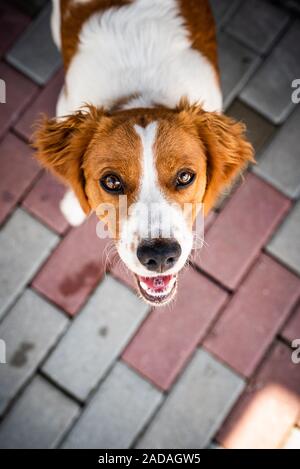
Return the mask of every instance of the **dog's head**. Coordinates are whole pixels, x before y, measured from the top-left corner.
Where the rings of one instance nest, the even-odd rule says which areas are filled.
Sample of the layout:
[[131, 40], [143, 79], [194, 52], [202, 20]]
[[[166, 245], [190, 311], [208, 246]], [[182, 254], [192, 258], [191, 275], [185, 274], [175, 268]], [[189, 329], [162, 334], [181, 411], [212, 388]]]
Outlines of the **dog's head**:
[[[173, 110], [162, 108], [125, 110], [112, 113], [90, 106], [85, 110], [61, 119], [44, 120], [35, 135], [35, 144], [39, 161], [70, 185], [77, 196], [84, 211], [88, 213], [93, 209], [102, 220], [107, 214], [107, 207], [113, 207], [115, 217], [108, 217], [110, 230], [113, 234], [120, 257], [136, 277], [140, 293], [149, 302], [157, 305], [166, 303], [172, 298], [176, 290], [177, 274], [186, 263], [193, 246], [192, 222], [196, 216], [199, 205], [203, 203], [205, 213], [209, 211], [222, 189], [230, 183], [238, 173], [253, 157], [252, 147], [244, 138], [244, 126], [223, 115], [204, 111], [199, 107], [184, 102]], [[127, 210], [120, 209], [126, 195]]]

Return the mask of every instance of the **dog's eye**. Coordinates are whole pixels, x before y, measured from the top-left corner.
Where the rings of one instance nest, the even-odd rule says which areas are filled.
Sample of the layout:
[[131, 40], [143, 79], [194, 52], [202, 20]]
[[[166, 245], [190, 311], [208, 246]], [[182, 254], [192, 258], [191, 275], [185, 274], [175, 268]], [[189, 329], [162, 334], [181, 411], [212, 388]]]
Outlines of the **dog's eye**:
[[100, 179], [100, 184], [104, 190], [111, 193], [118, 194], [123, 193], [124, 189], [123, 183], [122, 182], [120, 178], [114, 174], [107, 174]]
[[195, 177], [195, 175], [193, 172], [186, 170], [182, 170], [177, 174], [176, 181], [176, 187], [179, 188], [184, 187], [190, 185], [193, 181]]

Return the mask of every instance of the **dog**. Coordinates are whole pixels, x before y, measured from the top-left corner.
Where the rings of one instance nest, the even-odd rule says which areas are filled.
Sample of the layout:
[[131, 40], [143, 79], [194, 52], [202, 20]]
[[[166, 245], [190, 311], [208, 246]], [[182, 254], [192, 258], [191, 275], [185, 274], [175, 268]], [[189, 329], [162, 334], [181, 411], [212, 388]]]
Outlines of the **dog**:
[[[108, 222], [120, 257], [135, 277], [139, 293], [148, 302], [156, 306], [165, 304], [173, 298], [177, 289], [178, 274], [186, 264], [192, 251], [194, 238], [191, 225], [182, 207], [186, 205], [192, 207], [189, 213], [193, 222], [202, 203], [206, 215], [224, 188], [229, 185], [253, 158], [253, 148], [246, 138], [244, 125], [222, 114], [222, 98], [218, 65], [215, 26], [209, 3], [205, 0], [54, 0], [51, 24], [54, 39], [62, 54], [65, 68], [65, 82], [57, 103], [57, 117], [41, 122], [33, 138], [38, 160], [71, 187], [84, 213], [88, 214], [102, 206], [112, 206], [116, 212], [116, 223]], [[150, 218], [142, 216], [139, 206], [149, 207], [155, 206]], [[122, 197], [126, 197], [129, 210], [121, 215], [119, 208]], [[138, 229], [142, 220], [152, 233]], [[164, 220], [169, 220], [169, 233], [165, 235]], [[103, 220], [105, 215], [100, 211], [97, 216]]]

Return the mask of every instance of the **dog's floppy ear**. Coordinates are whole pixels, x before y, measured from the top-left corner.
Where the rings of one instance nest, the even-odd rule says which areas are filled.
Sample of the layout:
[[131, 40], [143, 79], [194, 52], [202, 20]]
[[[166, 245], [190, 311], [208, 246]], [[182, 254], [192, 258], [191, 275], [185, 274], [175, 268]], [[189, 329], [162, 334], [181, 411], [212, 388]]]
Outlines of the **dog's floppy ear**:
[[85, 213], [88, 214], [91, 210], [85, 191], [85, 182], [84, 173], [82, 167], [84, 155], [100, 120], [103, 114], [103, 110], [99, 110], [89, 105], [86, 110], [81, 110], [71, 115], [62, 118], [52, 119], [44, 118], [39, 124], [33, 136], [33, 146], [37, 151], [35, 155], [41, 164], [52, 172], [73, 189]]
[[204, 144], [206, 150], [207, 160], [207, 185], [204, 197], [204, 210], [207, 213], [216, 201], [222, 190], [233, 182], [240, 172], [246, 167], [249, 162], [255, 162], [253, 155], [254, 154], [252, 145], [248, 142], [245, 136], [245, 126], [242, 122], [237, 122], [227, 116], [212, 112], [206, 112], [200, 109], [196, 116], [196, 122], [199, 136]]

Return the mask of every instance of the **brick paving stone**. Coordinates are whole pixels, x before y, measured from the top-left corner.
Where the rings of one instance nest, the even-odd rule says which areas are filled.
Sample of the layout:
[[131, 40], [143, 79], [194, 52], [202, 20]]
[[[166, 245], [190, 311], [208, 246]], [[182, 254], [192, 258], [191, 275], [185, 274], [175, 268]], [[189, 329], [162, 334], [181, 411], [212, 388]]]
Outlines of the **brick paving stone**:
[[28, 24], [30, 20], [30, 18], [6, 2], [1, 1], [0, 4], [0, 57], [4, 54], [6, 50], [10, 47], [22, 32]]
[[179, 290], [175, 302], [170, 306], [157, 308], [150, 314], [124, 352], [123, 359], [140, 373], [148, 378], [163, 390], [168, 390], [201, 340], [205, 335], [210, 325], [227, 299], [227, 294], [202, 275], [191, 268], [179, 278]]
[[218, 442], [226, 448], [247, 448], [251, 449], [260, 448], [275, 448], [280, 447], [296, 421], [300, 408], [300, 382], [299, 365], [293, 363], [291, 359], [291, 349], [278, 341], [269, 355], [265, 360], [259, 371], [243, 394], [224, 424], [217, 436]]
[[230, 289], [234, 290], [251, 265], [270, 236], [287, 211], [291, 202], [276, 190], [252, 174], [248, 174], [244, 181], [236, 191], [218, 217], [206, 236], [206, 244], [201, 251], [197, 264], [206, 272]]
[[300, 430], [294, 427], [283, 446], [283, 449], [300, 449]]
[[281, 333], [282, 337], [289, 342], [291, 342], [295, 339], [300, 339], [300, 305], [298, 305], [298, 306], [289, 319], [287, 323], [283, 329]]
[[80, 226], [72, 229], [66, 236], [39, 272], [33, 281], [33, 287], [71, 315], [77, 314], [89, 295], [103, 276], [104, 272], [105, 249], [106, 241], [97, 237], [96, 230], [97, 219], [93, 214]]
[[40, 93], [30, 106], [15, 125], [15, 131], [28, 141], [30, 140], [34, 130], [34, 126], [39, 120], [43, 114], [45, 114], [50, 117], [55, 116], [56, 112], [55, 113], [57, 99], [63, 83], [63, 72], [59, 70]]
[[300, 76], [300, 53], [298, 44], [300, 43], [300, 24], [297, 20], [273, 50], [270, 55], [264, 62], [240, 94], [241, 99], [275, 124], [281, 124], [295, 107], [291, 99], [293, 89], [291, 88], [292, 81]]
[[45, 364], [43, 369], [45, 373], [80, 400], [85, 400], [118, 356], [148, 311], [148, 306], [125, 287], [108, 276], [95, 291], [64, 337]]
[[289, 22], [289, 16], [285, 11], [266, 1], [258, 0], [249, 0], [246, 2], [243, 1], [226, 26], [225, 30], [237, 39], [255, 51], [262, 54], [267, 53], [277, 38], [282, 32]]
[[224, 188], [223, 189], [219, 195], [214, 205], [214, 210], [218, 212], [222, 210], [240, 185], [244, 183], [244, 174], [247, 173], [248, 167], [247, 167], [234, 179], [230, 185]]
[[38, 13], [41, 9], [49, 0], [26, 0], [26, 2], [23, 0], [14, 0], [14, 2], [20, 9], [33, 17], [34, 16]]
[[17, 203], [21, 198], [26, 190], [30, 187], [37, 176], [40, 170], [39, 166], [33, 158], [31, 149], [19, 139], [12, 134], [8, 133], [0, 144], [0, 171], [1, 175], [0, 182], [0, 197], [1, 201], [0, 208], [0, 225], [5, 221], [7, 217], [12, 211]]
[[250, 377], [260, 362], [300, 296], [300, 279], [269, 257], [262, 255], [236, 293], [204, 342], [204, 346], [221, 360], [226, 363], [240, 374], [246, 377]]
[[246, 125], [246, 134], [249, 140], [252, 144], [254, 148], [255, 152], [255, 158], [260, 157], [260, 153], [269, 139], [273, 136], [275, 129], [273, 125], [259, 114], [249, 107], [240, 101], [241, 100], [236, 99], [229, 108], [226, 113], [238, 121], [243, 121]]
[[44, 85], [58, 69], [61, 65], [61, 61], [60, 54], [53, 42], [50, 30], [50, 18], [51, 6], [49, 3], [42, 11], [21, 36], [6, 56], [8, 62], [27, 76], [40, 85]]
[[6, 102], [0, 104], [0, 139], [14, 122], [18, 119], [19, 115], [30, 102], [36, 93], [38, 88], [35, 84], [18, 72], [4, 62], [0, 62], [0, 79], [5, 81], [5, 85]]
[[221, 82], [223, 94], [223, 106], [226, 110], [233, 100], [245, 85], [260, 63], [260, 58], [249, 49], [233, 39], [226, 33], [223, 32], [218, 35], [219, 60], [221, 75]]
[[218, 28], [225, 24], [232, 15], [237, 8], [240, 2], [240, 0], [210, 0], [210, 3], [215, 20]]
[[9, 414], [0, 426], [0, 447], [7, 449], [27, 449], [31, 448], [38, 449], [52, 448], [55, 447], [68, 429], [77, 415], [79, 411], [78, 405], [41, 377], [36, 376], [16, 403]]
[[300, 107], [298, 107], [280, 129], [263, 153], [259, 163], [254, 169], [254, 172], [273, 185], [290, 198], [296, 198], [300, 196], [300, 159], [298, 147], [300, 115]]
[[50, 173], [45, 172], [37, 182], [24, 200], [22, 206], [53, 230], [59, 234], [64, 234], [69, 227], [69, 225], [66, 219], [62, 213], [59, 205], [67, 189], [55, 178]]
[[204, 221], [204, 229], [205, 233], [207, 232], [214, 222], [217, 217], [217, 213], [215, 211], [211, 210], [209, 214], [206, 217]]
[[293, 0], [273, 0], [272, 4], [273, 3], [275, 3], [284, 8], [285, 8], [291, 12], [300, 14], [300, 6], [298, 2]]
[[137, 448], [206, 448], [210, 441], [234, 403], [244, 386], [244, 381], [233, 372], [216, 360], [209, 354], [203, 350], [197, 350], [192, 360], [155, 416], [145, 433], [138, 442]]
[[83, 412], [79, 420], [73, 428], [63, 445], [64, 448], [97, 448], [122, 449], [130, 447], [137, 436], [151, 417], [162, 400], [162, 394], [149, 383], [139, 376], [122, 362], [117, 362], [88, 405]]
[[9, 307], [32, 277], [58, 241], [58, 237], [21, 209], [17, 209], [13, 214], [0, 233], [0, 317], [4, 314], [5, 310]]
[[273, 237], [267, 247], [267, 251], [297, 273], [300, 274], [300, 200], [294, 207], [288, 216]]
[[31, 290], [26, 290], [18, 300], [0, 325], [0, 338], [6, 342], [6, 365], [0, 367], [0, 416], [11, 400], [30, 377], [64, 330], [69, 320], [59, 311]]

